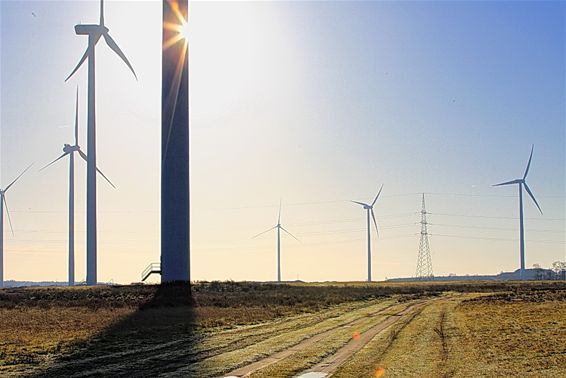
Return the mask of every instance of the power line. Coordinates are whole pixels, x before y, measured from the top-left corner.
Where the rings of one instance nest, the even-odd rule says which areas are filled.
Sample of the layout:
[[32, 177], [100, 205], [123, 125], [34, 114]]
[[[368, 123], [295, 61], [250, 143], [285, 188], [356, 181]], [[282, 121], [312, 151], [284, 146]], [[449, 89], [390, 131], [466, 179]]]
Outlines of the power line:
[[[485, 237], [479, 237], [460, 235], [456, 235], [438, 234], [434, 233], [436, 234], [428, 234], [432, 236], [448, 237], [452, 238], [469, 239], [488, 240], [495, 241], [518, 241], [518, 239], [499, 238]], [[529, 242], [538, 243], [561, 244], [566, 244], [566, 241], [544, 240], [534, 240], [530, 239], [532, 240], [526, 240]]]
[[[465, 217], [476, 218], [499, 219], [506, 219], [517, 220], [520, 218], [512, 217], [491, 216], [479, 215], [460, 214], [438, 213], [429, 213], [430, 214], [444, 216]], [[531, 220], [550, 221], [565, 221], [566, 219], [566, 218], [524, 218], [527, 219]]]
[[[506, 198], [515, 198], [518, 196], [514, 195], [507, 195], [485, 194], [476, 194], [464, 193], [444, 192], [425, 192], [426, 195], [450, 196], [454, 196], [475, 197], [483, 197]], [[540, 198], [566, 198], [565, 196], [537, 196]]]
[[[357, 229], [337, 230], [326, 230], [306, 232], [298, 233], [298, 235], [305, 236], [327, 235], [347, 233], [358, 233], [367, 231], [363, 228], [355, 228]], [[406, 224], [402, 224], [385, 226], [381, 226], [379, 230], [388, 229], [392, 229], [408, 227], [413, 227], [417, 223], [410, 223]]]
[[[433, 223], [429, 223], [429, 225], [441, 226], [448, 227], [463, 228], [482, 229], [493, 230], [512, 231], [516, 231], [516, 228], [491, 227], [479, 226], [473, 226], [463, 225], [451, 224]], [[561, 234], [566, 233], [565, 229], [561, 231], [549, 230], [533, 229], [529, 229], [529, 232], [538, 232], [559, 233]]]

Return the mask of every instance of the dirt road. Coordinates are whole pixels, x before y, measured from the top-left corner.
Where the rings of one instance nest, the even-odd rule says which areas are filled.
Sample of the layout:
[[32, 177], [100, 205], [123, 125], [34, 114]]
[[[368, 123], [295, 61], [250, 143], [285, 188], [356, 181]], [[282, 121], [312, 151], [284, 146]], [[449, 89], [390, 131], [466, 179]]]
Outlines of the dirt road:
[[402, 320], [409, 318], [420, 311], [430, 300], [417, 300], [402, 304], [396, 303], [369, 313], [353, 313], [353, 318], [348, 321], [342, 322], [327, 330], [313, 335], [294, 345], [226, 373], [224, 377], [261, 377], [278, 376], [285, 377], [297, 374], [302, 375], [313, 376], [315, 372], [322, 373], [318, 376], [329, 376], [355, 353], [362, 348], [379, 333], [387, 329], [392, 325]]

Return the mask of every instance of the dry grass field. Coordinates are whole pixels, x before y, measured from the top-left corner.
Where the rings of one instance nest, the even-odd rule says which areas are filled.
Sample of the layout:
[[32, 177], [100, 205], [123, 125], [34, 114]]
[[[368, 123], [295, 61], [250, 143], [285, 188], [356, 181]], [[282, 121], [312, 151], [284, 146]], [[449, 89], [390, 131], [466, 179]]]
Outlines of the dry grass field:
[[162, 287], [146, 285], [61, 288], [0, 289], [0, 376], [66, 377], [71, 376], [122, 376], [221, 377], [225, 376], [274, 377], [293, 377], [308, 373], [320, 372], [328, 377], [435, 377], [522, 376], [555, 377], [566, 376], [566, 282], [464, 282], [281, 284], [264, 283], [202, 282], [189, 287], [180, 285]]

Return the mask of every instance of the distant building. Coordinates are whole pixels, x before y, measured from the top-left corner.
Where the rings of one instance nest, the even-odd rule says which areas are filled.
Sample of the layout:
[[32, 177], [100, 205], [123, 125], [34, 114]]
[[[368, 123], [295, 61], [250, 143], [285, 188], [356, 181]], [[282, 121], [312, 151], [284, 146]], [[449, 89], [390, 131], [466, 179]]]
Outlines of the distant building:
[[[447, 276], [436, 276], [430, 279], [430, 281], [451, 281], [474, 280], [494, 280], [501, 281], [520, 280], [520, 270], [518, 269], [513, 272], [502, 272], [496, 275], [456, 275], [452, 273]], [[558, 273], [550, 269], [539, 268], [525, 269], [525, 280], [547, 280], [566, 279], [566, 272], [563, 271]], [[389, 279], [386, 281], [397, 281], [406, 282], [420, 280], [413, 277], [406, 278], [395, 278]]]

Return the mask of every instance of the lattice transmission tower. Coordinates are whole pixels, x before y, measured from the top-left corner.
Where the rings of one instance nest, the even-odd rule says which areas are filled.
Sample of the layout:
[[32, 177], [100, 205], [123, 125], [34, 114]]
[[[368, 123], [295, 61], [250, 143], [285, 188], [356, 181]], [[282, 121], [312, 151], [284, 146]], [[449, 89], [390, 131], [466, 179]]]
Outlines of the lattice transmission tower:
[[422, 199], [421, 222], [421, 229], [419, 247], [417, 263], [416, 274], [416, 278], [424, 280], [433, 279], [433, 273], [432, 262], [429, 243], [428, 238], [427, 223], [425, 203], [425, 197], [423, 192]]

